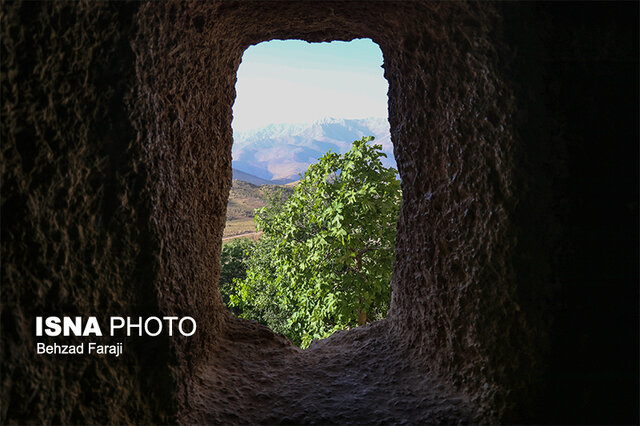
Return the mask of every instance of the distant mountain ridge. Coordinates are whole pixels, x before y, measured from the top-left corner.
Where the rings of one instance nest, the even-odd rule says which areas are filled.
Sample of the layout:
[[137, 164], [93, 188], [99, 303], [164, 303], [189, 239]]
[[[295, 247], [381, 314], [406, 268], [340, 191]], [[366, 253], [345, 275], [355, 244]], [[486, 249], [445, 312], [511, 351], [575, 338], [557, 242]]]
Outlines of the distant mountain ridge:
[[233, 180], [239, 180], [245, 182], [250, 183], [257, 186], [266, 185], [271, 185], [275, 184], [274, 182], [269, 180], [263, 179], [248, 173], [242, 171], [235, 168], [232, 169], [233, 175]]
[[[266, 184], [283, 184], [299, 179], [299, 174], [305, 172], [308, 167], [329, 150], [343, 154], [350, 149], [352, 142], [366, 136], [375, 136], [375, 144], [380, 144], [388, 157], [382, 161], [387, 166], [396, 167], [387, 118], [348, 119], [326, 118], [316, 122], [307, 124], [273, 124], [258, 130], [234, 133], [233, 160], [234, 178], [259, 185]], [[253, 181], [245, 180], [239, 176], [243, 176]]]

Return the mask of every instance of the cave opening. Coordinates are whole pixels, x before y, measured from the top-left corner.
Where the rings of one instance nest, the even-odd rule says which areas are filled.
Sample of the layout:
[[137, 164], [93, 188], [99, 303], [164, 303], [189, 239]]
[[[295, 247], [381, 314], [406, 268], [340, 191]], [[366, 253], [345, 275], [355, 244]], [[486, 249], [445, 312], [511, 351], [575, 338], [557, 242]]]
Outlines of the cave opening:
[[[199, 5], [184, 11], [185, 23], [198, 16], [211, 16], [202, 25], [156, 35], [157, 24], [145, 27], [140, 62], [154, 69], [152, 76], [141, 75], [145, 120], [162, 125], [150, 129], [146, 154], [154, 172], [154, 217], [160, 225], [162, 261], [163, 300], [179, 301], [168, 306], [191, 312], [203, 331], [186, 345], [176, 347], [177, 358], [195, 360], [201, 367], [187, 396], [190, 406], [181, 417], [187, 422], [231, 423], [240, 418], [259, 423], [353, 422], [383, 418], [373, 413], [380, 408], [386, 422], [445, 423], [499, 418], [511, 408], [500, 408], [515, 395], [508, 372], [526, 362], [511, 356], [514, 340], [524, 349], [533, 346], [517, 321], [515, 286], [510, 255], [516, 236], [509, 222], [514, 166], [510, 92], [492, 56], [493, 22], [472, 18], [476, 12], [462, 4], [378, 4], [363, 8], [361, 3], [305, 4], [304, 10], [293, 3], [246, 3], [224, 3], [218, 7]], [[373, 39], [384, 53], [384, 76], [388, 83], [388, 117], [403, 195], [397, 227], [390, 308], [386, 319], [332, 334], [302, 350], [258, 322], [239, 320], [225, 308], [218, 286], [224, 225], [232, 181], [233, 113], [237, 73], [245, 50], [254, 44], [273, 39], [298, 39], [314, 42], [360, 38]], [[148, 15], [171, 28], [170, 17], [145, 6]], [[344, 405], [354, 391], [376, 390]], [[442, 26], [441, 18], [470, 24], [462, 26]], [[189, 69], [191, 79], [182, 78], [184, 69]]]
[[325, 338], [336, 332], [384, 319], [389, 308], [398, 214], [402, 196], [388, 120], [388, 84], [384, 76], [382, 50], [369, 38], [317, 43], [294, 39], [266, 41], [246, 48], [237, 72], [236, 95], [233, 111], [232, 185], [228, 199], [221, 255], [220, 291], [225, 305], [236, 316], [257, 321], [286, 336], [296, 345], [307, 348], [312, 340]]

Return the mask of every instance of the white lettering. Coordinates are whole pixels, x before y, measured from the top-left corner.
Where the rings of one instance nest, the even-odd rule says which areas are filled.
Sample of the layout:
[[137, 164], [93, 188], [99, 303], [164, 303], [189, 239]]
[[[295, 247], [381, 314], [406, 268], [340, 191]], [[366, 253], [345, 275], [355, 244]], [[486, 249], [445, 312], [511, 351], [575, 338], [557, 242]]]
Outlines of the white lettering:
[[36, 345], [37, 354], [75, 355], [84, 353], [84, 344], [74, 345], [60, 345], [56, 343], [50, 344], [46, 344], [42, 342], [38, 342]]
[[130, 319], [131, 318], [127, 317], [127, 336], [131, 336], [131, 328], [135, 328], [137, 327], [139, 331], [139, 336], [142, 336], [142, 317], [138, 317], [138, 323], [132, 324]]
[[[196, 324], [195, 320], [191, 317], [183, 317], [179, 322], [179, 329], [182, 335], [186, 336], [190, 336], [194, 334], [196, 330]], [[183, 329], [183, 323], [186, 319], [187, 320], [191, 322], [193, 327], [190, 333], [185, 333]]]
[[76, 317], [74, 322], [71, 317], [63, 317], [63, 336], [69, 336], [72, 331], [74, 336], [78, 336], [82, 335], [82, 321], [81, 317]]
[[41, 335], [42, 337], [42, 317], [36, 317], [36, 336], [40, 337]]
[[[119, 329], [124, 328], [125, 322], [124, 318], [120, 317], [111, 317], [110, 322], [110, 335], [114, 337], [114, 333], [115, 329]], [[117, 320], [119, 323], [117, 326], [116, 323]]]
[[[155, 317], [149, 317], [145, 322], [145, 332], [150, 336], [157, 336], [162, 332], [163, 328], [162, 322], [159, 318]], [[157, 330], [154, 335], [149, 329], [149, 322], [153, 320], [157, 322]]]
[[[153, 316], [145, 319], [141, 317], [110, 317], [110, 335], [114, 336], [117, 330], [124, 330], [126, 325], [126, 336], [136, 335], [131, 330], [138, 330], [137, 336], [147, 335], [153, 337], [160, 336], [165, 329], [165, 321], [168, 329], [166, 333], [172, 337], [176, 321], [179, 334], [188, 337], [196, 333], [197, 326], [196, 321], [191, 317], [166, 316], [161, 318]], [[81, 316], [71, 317], [47, 317], [37, 316], [36, 321], [36, 336], [40, 337], [44, 335], [55, 337], [62, 335], [67, 336], [104, 336], [95, 316], [88, 317], [86, 324]]]
[[84, 331], [83, 336], [87, 336], [91, 334], [93, 334], [96, 336], [102, 336], [102, 333], [97, 321], [96, 317], [92, 316], [93, 317], [89, 317], [87, 324]]
[[170, 336], [172, 336], [173, 321], [178, 319], [179, 318], [174, 316], [168, 317], [165, 316], [163, 319], [166, 320], [168, 320], [169, 325], [168, 334]]
[[44, 332], [49, 336], [57, 336], [61, 334], [60, 319], [57, 317], [48, 317], [45, 321], [45, 326], [46, 324], [47, 328]]
[[[98, 323], [96, 317], [89, 317], [83, 331], [83, 318], [78, 316], [74, 318], [70, 317], [63, 317], [61, 318], [53, 316], [45, 319], [44, 333], [48, 336], [56, 337], [62, 334], [65, 336], [88, 336], [93, 335], [98, 336], [102, 336], [102, 332]], [[42, 321], [42, 317], [36, 317], [36, 336], [41, 337], [43, 332]]]

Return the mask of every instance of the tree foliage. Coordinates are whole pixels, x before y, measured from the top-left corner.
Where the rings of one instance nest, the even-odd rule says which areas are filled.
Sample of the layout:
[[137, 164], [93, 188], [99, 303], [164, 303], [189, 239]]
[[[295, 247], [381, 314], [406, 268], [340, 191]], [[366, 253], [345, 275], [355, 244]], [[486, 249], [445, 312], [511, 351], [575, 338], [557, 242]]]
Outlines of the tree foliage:
[[351, 150], [342, 155], [329, 151], [315, 164], [311, 165], [294, 192], [286, 201], [275, 197], [256, 214], [257, 227], [265, 233], [247, 261], [246, 279], [236, 280], [235, 292], [230, 297], [232, 306], [242, 310], [242, 317], [255, 319], [268, 325], [275, 331], [287, 335], [295, 343], [305, 347], [314, 339], [323, 338], [338, 330], [358, 325], [385, 317], [391, 293], [390, 284], [395, 242], [396, 227], [401, 195], [400, 183], [396, 177], [396, 169], [383, 167], [381, 146], [368, 144], [374, 137], [366, 137], [353, 143]]
[[221, 270], [219, 286], [223, 301], [235, 315], [241, 315], [243, 312], [236, 307], [230, 306], [230, 296], [235, 293], [235, 281], [245, 279], [248, 262], [256, 244], [257, 243], [247, 238], [238, 238], [232, 240], [225, 244], [223, 244], [220, 258], [221, 264]]

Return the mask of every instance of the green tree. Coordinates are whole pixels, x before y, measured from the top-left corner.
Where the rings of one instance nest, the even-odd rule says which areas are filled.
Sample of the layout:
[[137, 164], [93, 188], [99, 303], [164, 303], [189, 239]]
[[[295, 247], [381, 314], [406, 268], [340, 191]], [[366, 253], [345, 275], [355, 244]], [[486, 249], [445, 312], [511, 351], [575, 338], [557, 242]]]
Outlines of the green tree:
[[353, 143], [351, 150], [342, 155], [328, 151], [316, 164], [311, 165], [294, 192], [285, 203], [269, 204], [256, 215], [257, 227], [265, 232], [248, 262], [245, 280], [236, 281], [236, 293], [231, 299], [231, 304], [241, 309], [243, 317], [257, 320], [288, 336], [294, 343], [307, 347], [313, 339], [325, 337], [338, 330], [364, 324], [384, 317], [388, 309], [391, 290], [390, 283], [394, 251], [396, 228], [401, 192], [396, 170], [383, 167], [381, 146], [368, 144], [374, 137], [366, 137]]
[[235, 292], [235, 284], [234, 280], [245, 280], [248, 261], [255, 247], [256, 243], [247, 238], [237, 238], [223, 244], [220, 258], [221, 266], [221, 270], [219, 286], [223, 301], [235, 315], [239, 315], [243, 312], [237, 308], [230, 305], [230, 298]]

